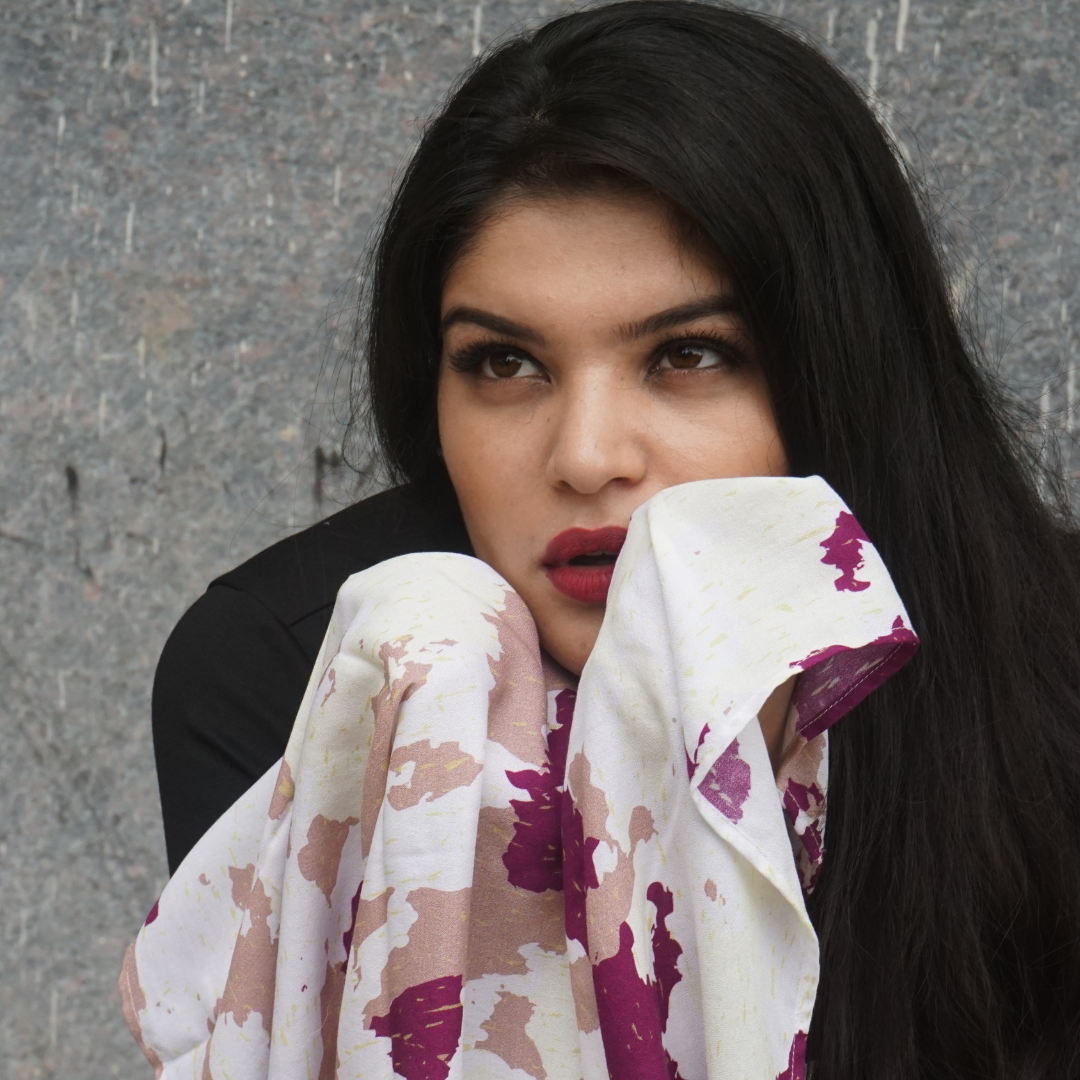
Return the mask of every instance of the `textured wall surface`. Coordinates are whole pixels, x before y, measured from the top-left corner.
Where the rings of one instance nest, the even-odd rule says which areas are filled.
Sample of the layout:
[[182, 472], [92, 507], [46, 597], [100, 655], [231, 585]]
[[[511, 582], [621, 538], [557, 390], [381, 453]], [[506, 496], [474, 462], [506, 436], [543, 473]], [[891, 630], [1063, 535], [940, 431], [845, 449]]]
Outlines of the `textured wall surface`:
[[[122, 951], [164, 880], [165, 866], [149, 731], [149, 694], [155, 660], [171, 627], [210, 579], [270, 542], [334, 509], [349, 487], [334, 458], [342, 434], [335, 426], [324, 316], [337, 291], [353, 277], [371, 222], [425, 115], [476, 51], [515, 26], [559, 11], [553, 2], [430, 0], [0, 0], [0, 758], [0, 1078], [149, 1076], [121, 1020], [115, 984]], [[804, 27], [870, 90], [959, 240], [950, 251], [958, 297], [981, 291], [990, 356], [1039, 408], [1050, 435], [1070, 427], [1080, 215], [1080, 5], [1073, 0], [765, 0], [754, 5]]]

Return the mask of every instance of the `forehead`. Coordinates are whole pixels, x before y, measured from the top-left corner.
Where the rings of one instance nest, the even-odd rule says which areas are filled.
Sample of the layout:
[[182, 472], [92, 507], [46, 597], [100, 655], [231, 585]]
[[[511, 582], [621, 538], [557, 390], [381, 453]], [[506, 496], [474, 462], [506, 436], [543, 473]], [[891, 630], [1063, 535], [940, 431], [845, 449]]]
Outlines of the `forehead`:
[[525, 306], [571, 317], [590, 311], [594, 317], [617, 308], [662, 307], [718, 294], [726, 282], [718, 258], [691, 242], [669, 206], [658, 197], [635, 193], [601, 191], [584, 194], [520, 195], [502, 201], [487, 218], [447, 276], [442, 299], [443, 313], [458, 304], [481, 305]]

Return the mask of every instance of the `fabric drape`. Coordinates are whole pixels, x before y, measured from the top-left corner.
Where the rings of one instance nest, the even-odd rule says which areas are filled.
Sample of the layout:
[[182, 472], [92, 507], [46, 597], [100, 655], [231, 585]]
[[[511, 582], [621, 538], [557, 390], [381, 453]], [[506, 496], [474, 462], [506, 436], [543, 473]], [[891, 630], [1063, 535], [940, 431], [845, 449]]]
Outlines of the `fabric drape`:
[[[389, 560], [350, 578], [342, 589], [284, 757], [198, 843], [171, 879], [126, 956], [120, 984], [128, 1023], [159, 1077], [204, 1080], [344, 1079], [670, 1080], [799, 1078], [818, 979], [817, 941], [803, 903], [824, 858], [828, 728], [911, 657], [918, 643], [881, 559], [844, 504], [819, 477], [700, 481], [664, 490], [635, 512], [616, 569], [600, 636], [578, 683], [542, 656], [533, 619], [515, 591], [488, 565], [462, 554], [416, 554]], [[756, 716], [771, 691], [797, 674], [781, 764], [775, 775]]]

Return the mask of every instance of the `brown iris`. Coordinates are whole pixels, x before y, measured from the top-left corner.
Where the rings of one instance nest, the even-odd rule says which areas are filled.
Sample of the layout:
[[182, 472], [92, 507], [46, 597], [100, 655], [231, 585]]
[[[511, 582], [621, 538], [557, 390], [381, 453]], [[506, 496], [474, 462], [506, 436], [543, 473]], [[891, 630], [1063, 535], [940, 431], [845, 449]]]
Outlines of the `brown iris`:
[[687, 344], [673, 349], [667, 355], [672, 368], [683, 370], [698, 367], [706, 359], [705, 354], [708, 350], [701, 346]]
[[518, 374], [524, 361], [510, 354], [505, 354], [489, 357], [490, 370], [498, 378], [511, 378]]

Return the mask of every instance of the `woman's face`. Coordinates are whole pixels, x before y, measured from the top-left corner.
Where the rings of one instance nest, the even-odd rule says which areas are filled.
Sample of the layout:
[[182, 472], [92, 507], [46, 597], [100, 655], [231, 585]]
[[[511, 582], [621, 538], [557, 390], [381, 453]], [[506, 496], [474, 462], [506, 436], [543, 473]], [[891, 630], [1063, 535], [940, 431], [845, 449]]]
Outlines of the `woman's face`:
[[788, 466], [763, 377], [726, 276], [709, 255], [685, 244], [663, 202], [640, 195], [607, 193], [517, 198], [504, 203], [449, 273], [442, 299], [443, 343], [438, 399], [439, 432], [443, 454], [476, 555], [497, 570], [521, 596], [534, 616], [544, 649], [567, 669], [579, 674], [597, 638], [613, 564], [633, 511], [661, 489], [699, 479], [784, 474]]

